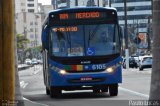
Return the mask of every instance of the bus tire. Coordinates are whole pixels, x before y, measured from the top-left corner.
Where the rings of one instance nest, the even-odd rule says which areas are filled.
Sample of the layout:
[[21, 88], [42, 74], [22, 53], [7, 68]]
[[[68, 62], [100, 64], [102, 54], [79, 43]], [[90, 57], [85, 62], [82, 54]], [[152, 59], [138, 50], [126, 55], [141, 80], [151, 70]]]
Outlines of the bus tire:
[[110, 96], [117, 96], [118, 94], [118, 84], [111, 84], [113, 85], [109, 85], [109, 92]]
[[60, 96], [62, 92], [61, 89], [60, 89], [56, 87], [50, 87], [50, 96], [51, 98], [55, 98]]
[[50, 91], [48, 87], [46, 87], [46, 94], [49, 95], [50, 93]]
[[140, 67], [139, 70], [142, 71], [143, 69], [143, 67]]

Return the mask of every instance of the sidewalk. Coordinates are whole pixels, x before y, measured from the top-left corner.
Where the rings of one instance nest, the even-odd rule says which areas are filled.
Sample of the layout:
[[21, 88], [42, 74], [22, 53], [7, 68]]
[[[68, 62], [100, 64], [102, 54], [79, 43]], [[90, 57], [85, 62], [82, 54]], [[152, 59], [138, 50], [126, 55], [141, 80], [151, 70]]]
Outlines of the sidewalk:
[[34, 67], [32, 65], [22, 64], [18, 64], [18, 70], [20, 71], [26, 69], [30, 67]]

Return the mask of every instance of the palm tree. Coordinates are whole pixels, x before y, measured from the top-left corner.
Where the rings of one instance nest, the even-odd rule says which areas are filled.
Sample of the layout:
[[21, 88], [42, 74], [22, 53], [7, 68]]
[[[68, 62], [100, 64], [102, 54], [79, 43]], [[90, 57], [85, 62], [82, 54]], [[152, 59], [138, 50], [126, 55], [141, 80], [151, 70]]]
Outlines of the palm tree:
[[160, 0], [153, 0], [153, 23], [152, 21], [153, 25], [153, 49], [152, 47], [153, 55], [153, 63], [152, 67], [153, 67], [152, 69], [151, 80], [150, 95], [149, 100], [160, 100], [160, 54], [159, 56], [160, 52], [160, 34], [159, 36], [160, 32], [160, 20], [159, 22], [160, 16]]

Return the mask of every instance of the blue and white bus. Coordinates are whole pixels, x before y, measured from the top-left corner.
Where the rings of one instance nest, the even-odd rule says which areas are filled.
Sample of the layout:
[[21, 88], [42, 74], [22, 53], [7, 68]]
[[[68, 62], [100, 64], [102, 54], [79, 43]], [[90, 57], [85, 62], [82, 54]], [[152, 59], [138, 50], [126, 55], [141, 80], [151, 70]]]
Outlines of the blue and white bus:
[[62, 94], [62, 90], [77, 90], [90, 89], [97, 93], [104, 92], [109, 92], [110, 96], [117, 96], [118, 92], [118, 83], [121, 83], [122, 81], [121, 65], [120, 64], [122, 59], [120, 53], [121, 55], [121, 37], [120, 30], [118, 22], [117, 11], [113, 8], [91, 7], [87, 7], [83, 8], [75, 8], [55, 10], [50, 12], [46, 18], [43, 25], [42, 34], [43, 60], [43, 65], [44, 81], [46, 88], [46, 93], [52, 97], [56, 97]]

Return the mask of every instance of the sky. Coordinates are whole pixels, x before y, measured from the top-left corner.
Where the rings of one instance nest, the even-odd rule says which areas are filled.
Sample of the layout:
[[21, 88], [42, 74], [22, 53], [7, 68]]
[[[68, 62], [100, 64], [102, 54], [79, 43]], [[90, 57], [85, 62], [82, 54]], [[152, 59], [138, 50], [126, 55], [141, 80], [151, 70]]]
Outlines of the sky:
[[51, 4], [51, 0], [38, 0], [38, 2], [43, 4], [44, 5], [50, 5]]

